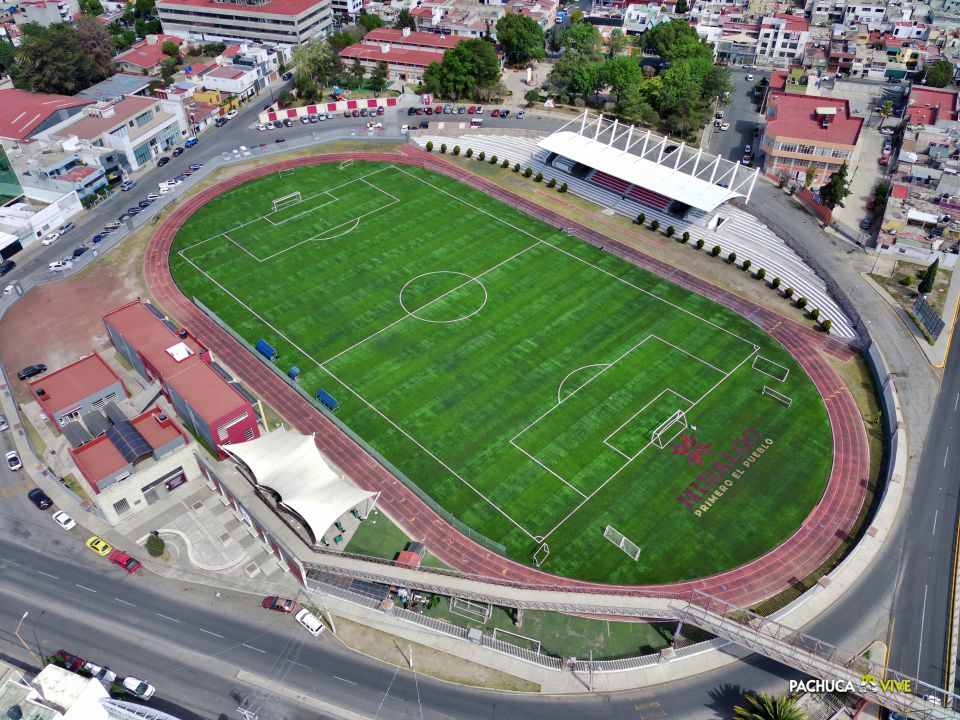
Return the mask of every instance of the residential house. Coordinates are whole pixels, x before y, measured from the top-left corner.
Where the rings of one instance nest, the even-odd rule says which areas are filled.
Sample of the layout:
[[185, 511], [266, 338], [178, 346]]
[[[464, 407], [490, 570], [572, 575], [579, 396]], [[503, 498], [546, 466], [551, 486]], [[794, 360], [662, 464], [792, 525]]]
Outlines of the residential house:
[[115, 56], [114, 61], [116, 68], [121, 72], [153, 76], [160, 76], [163, 63], [170, 57], [163, 52], [163, 43], [172, 42], [179, 47], [183, 44], [183, 39], [173, 35], [161, 34], [159, 35], [150, 35], [136, 43], [127, 50]]

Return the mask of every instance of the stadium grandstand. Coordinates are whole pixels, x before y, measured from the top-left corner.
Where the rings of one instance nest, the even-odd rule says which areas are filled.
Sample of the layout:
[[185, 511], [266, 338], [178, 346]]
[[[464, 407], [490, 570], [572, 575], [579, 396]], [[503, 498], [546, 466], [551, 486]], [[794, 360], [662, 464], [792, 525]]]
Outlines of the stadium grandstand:
[[738, 197], [748, 201], [759, 171], [654, 134], [650, 131], [586, 112], [539, 142], [538, 147], [547, 153], [544, 164], [618, 195], [621, 199], [638, 203], [682, 220], [714, 229], [720, 220], [714, 213], [723, 203]]

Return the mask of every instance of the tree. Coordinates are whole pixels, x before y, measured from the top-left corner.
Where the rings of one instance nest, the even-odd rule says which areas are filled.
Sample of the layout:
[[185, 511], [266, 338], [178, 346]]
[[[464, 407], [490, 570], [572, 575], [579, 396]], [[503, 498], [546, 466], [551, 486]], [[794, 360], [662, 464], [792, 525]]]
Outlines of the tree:
[[115, 70], [113, 61], [114, 49], [113, 41], [105, 27], [95, 17], [83, 16], [74, 23], [74, 28], [78, 41], [93, 64], [95, 76], [102, 79], [111, 76]]
[[918, 288], [918, 292], [924, 295], [929, 294], [933, 289], [939, 266], [939, 259], [938, 257], [931, 265], [926, 268], [922, 275]]
[[806, 168], [805, 175], [805, 187], [808, 188], [812, 187], [816, 178], [816, 168], [812, 163]]
[[208, 43], [203, 46], [202, 51], [203, 55], [207, 57], [216, 57], [222, 54], [227, 48], [226, 44], [222, 43]]
[[608, 56], [613, 57], [622, 54], [629, 44], [629, 40], [620, 28], [614, 28], [611, 33], [607, 42], [607, 52]]
[[358, 26], [362, 28], [363, 34], [375, 29], [380, 28], [385, 26], [385, 22], [378, 16], [373, 14], [368, 14], [365, 10], [361, 10], [361, 13], [357, 21]]
[[165, 541], [157, 535], [150, 534], [147, 538], [145, 545], [146, 550], [151, 557], [159, 557], [163, 555], [165, 548]]
[[596, 54], [602, 43], [602, 37], [597, 27], [589, 23], [575, 22], [561, 33], [561, 46], [565, 49], [573, 49], [580, 53], [590, 56]]
[[371, 74], [371, 84], [374, 90], [377, 92], [383, 91], [387, 86], [389, 77], [389, 66], [387, 62], [382, 60], [377, 62], [376, 66]]
[[806, 714], [798, 707], [796, 699], [786, 695], [779, 696], [763, 693], [744, 695], [742, 705], [734, 707], [734, 720], [807, 720]]
[[660, 24], [648, 30], [640, 36], [640, 41], [646, 50], [666, 60], [674, 60], [684, 58], [700, 57], [712, 61], [713, 52], [710, 46], [700, 41], [697, 31], [684, 20], [676, 19], [669, 22]]
[[293, 95], [289, 91], [285, 90], [278, 95], [277, 99], [277, 103], [279, 107], [285, 107], [290, 105], [295, 99]]
[[675, 7], [675, 13], [679, 15], [685, 14], [688, 10], [688, 5], [687, 0], [677, 0]]
[[104, 9], [99, 0], [80, 0], [78, 4], [80, 9], [83, 14], [93, 16], [97, 16], [104, 13]]
[[416, 22], [409, 9], [404, 8], [399, 11], [394, 27], [398, 29], [409, 28], [412, 32], [417, 30]]
[[330, 63], [333, 53], [328, 43], [320, 40], [313, 40], [294, 46], [291, 56], [291, 63], [293, 67], [294, 83], [298, 90], [302, 92], [311, 83], [320, 88], [327, 86], [330, 79]]
[[924, 83], [926, 85], [940, 88], [945, 87], [953, 81], [954, 77], [954, 67], [951, 61], [941, 59], [934, 61], [926, 71]]
[[179, 46], [175, 42], [167, 40], [162, 43], [161, 47], [163, 54], [171, 57], [175, 57], [179, 55]]
[[676, 62], [659, 76], [660, 84], [657, 110], [670, 128], [682, 132], [686, 132], [703, 124], [703, 117], [708, 107], [704, 102], [702, 87], [695, 76], [693, 64]]
[[107, 77], [109, 73], [97, 65], [94, 59], [88, 52], [75, 28], [67, 23], [56, 23], [43, 27], [35, 23], [29, 23], [21, 26], [21, 43], [14, 53], [16, 61], [10, 69], [11, 77], [16, 87], [37, 92], [72, 95]]
[[160, 63], [160, 70], [161, 78], [165, 85], [171, 85], [173, 78], [177, 71], [177, 59], [175, 58], [168, 57]]
[[12, 43], [4, 40], [0, 40], [0, 73], [8, 74], [16, 61], [15, 54], [15, 48]]
[[847, 177], [848, 166], [845, 161], [838, 170], [831, 174], [830, 178], [827, 183], [820, 188], [820, 203], [832, 210], [837, 206], [844, 207], [842, 200], [850, 194], [849, 183]]
[[358, 33], [352, 32], [348, 30], [341, 30], [332, 34], [326, 39], [332, 52], [337, 54], [346, 47], [354, 44], [359, 41]]
[[627, 56], [615, 56], [603, 64], [602, 76], [619, 103], [622, 96], [627, 89], [640, 83], [642, 76], [638, 62], [634, 58]]
[[545, 56], [545, 32], [539, 23], [532, 17], [516, 13], [507, 13], [496, 22], [497, 39], [505, 52], [507, 64], [522, 65], [532, 60], [542, 60]]
[[359, 58], [355, 57], [351, 64], [348, 72], [350, 84], [358, 87], [362, 85], [365, 75], [365, 70]]
[[880, 109], [879, 114], [885, 119], [889, 117], [893, 114], [894, 108], [893, 101], [889, 99], [884, 101], [884, 102]]
[[485, 93], [495, 91], [498, 85], [500, 76], [500, 62], [493, 45], [482, 39], [470, 39], [459, 43], [445, 52], [440, 63], [432, 63], [425, 70], [422, 83], [427, 90], [435, 94], [456, 100], [467, 95], [482, 97]]

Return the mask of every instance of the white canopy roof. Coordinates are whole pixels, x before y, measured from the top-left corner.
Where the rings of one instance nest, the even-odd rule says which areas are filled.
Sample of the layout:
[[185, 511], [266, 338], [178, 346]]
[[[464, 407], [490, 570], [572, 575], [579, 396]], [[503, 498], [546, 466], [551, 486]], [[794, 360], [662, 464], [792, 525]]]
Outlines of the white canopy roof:
[[348, 482], [329, 466], [318, 449], [313, 435], [304, 435], [281, 428], [247, 442], [222, 446], [228, 454], [245, 465], [253, 475], [257, 485], [268, 488], [279, 494], [281, 503], [303, 519], [318, 539], [341, 516], [352, 509], [376, 497], [378, 493], [364, 490]]

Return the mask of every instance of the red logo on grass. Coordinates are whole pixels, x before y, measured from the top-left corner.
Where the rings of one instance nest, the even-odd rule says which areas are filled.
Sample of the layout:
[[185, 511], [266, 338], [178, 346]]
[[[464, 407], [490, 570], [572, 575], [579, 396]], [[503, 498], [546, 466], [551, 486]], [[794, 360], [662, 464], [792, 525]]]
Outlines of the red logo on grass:
[[695, 436], [683, 434], [681, 444], [673, 446], [673, 454], [687, 456], [689, 465], [703, 465], [703, 455], [711, 454], [711, 444], [697, 444]]

